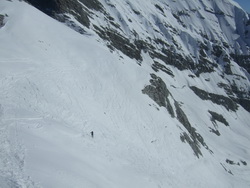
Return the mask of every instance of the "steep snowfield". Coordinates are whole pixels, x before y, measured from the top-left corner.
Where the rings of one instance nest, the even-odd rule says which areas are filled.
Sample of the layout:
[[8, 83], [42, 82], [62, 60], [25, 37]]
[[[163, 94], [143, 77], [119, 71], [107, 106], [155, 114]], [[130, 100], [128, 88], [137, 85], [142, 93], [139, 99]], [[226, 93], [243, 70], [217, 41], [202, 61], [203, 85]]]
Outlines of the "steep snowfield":
[[[168, 80], [167, 86], [176, 100], [183, 103], [182, 108], [187, 114], [190, 121], [204, 138], [213, 153], [201, 147], [204, 156], [199, 158], [195, 157], [189, 145], [181, 142], [179, 135], [183, 132], [181, 123], [170, 116], [165, 108], [159, 108], [147, 95], [143, 95], [141, 91], [149, 82], [152, 62], [148, 55], [144, 54], [144, 63], [140, 66], [132, 60], [116, 51], [112, 53], [106, 46], [99, 41], [97, 34], [81, 35], [45, 15], [24, 2], [1, 0], [0, 5], [0, 14], [6, 15], [5, 20], [6, 24], [0, 29], [0, 178], [0, 186], [5, 188], [20, 187], [66, 188], [70, 187], [105, 188], [131, 188], [200, 187], [250, 187], [250, 161], [250, 139], [249, 114], [241, 106], [237, 112], [229, 112], [224, 108], [210, 102], [204, 103], [186, 86], [194, 85], [213, 90], [212, 86], [217, 84], [216, 80], [220, 79], [216, 73], [209, 75], [204, 74], [200, 78], [188, 79], [189, 71], [182, 72], [172, 67], [175, 78], [169, 76], [160, 72], [160, 76]], [[218, 122], [219, 130], [223, 134], [219, 137], [209, 132], [210, 118], [208, 110], [218, 111], [226, 117], [230, 126], [228, 127]], [[241, 165], [230, 165], [226, 162], [226, 158], [232, 160]], [[208, 77], [212, 80], [209, 84], [204, 80]], [[94, 138], [91, 137], [90, 131], [94, 131]]]
[[[111, 28], [125, 35], [145, 40], [148, 40], [148, 37], [153, 38], [160, 38], [169, 44], [177, 43], [181, 49], [176, 50], [188, 55], [197, 56], [197, 41], [203, 41], [205, 36], [210, 40], [218, 44], [226, 43], [231, 47], [238, 47], [239, 52], [249, 53], [245, 44], [246, 43], [250, 46], [250, 38], [244, 38], [245, 24], [249, 16], [242, 10], [238, 4], [231, 0], [213, 0], [209, 1], [203, 0], [184, 0], [180, 1], [164, 0], [160, 0], [156, 1], [152, 0], [145, 0], [143, 4], [140, 0], [129, 1], [107, 0], [99, 0], [105, 8], [108, 13], [120, 27], [115, 26], [107, 22], [106, 15], [101, 12], [97, 12], [93, 11], [95, 16], [94, 15], [91, 21], [92, 25], [99, 25]], [[138, 35], [134, 36], [135, 31]]]

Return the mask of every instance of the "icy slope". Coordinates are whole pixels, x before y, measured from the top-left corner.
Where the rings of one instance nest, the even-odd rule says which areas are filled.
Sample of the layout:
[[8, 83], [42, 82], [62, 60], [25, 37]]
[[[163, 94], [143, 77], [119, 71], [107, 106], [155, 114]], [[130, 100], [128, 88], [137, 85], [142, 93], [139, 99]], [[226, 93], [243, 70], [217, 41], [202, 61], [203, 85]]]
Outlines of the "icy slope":
[[[212, 93], [216, 87], [216, 93], [226, 95], [223, 89], [217, 87], [218, 80], [223, 81], [216, 72], [191, 79], [192, 71], [188, 70], [181, 71], [174, 67], [168, 66], [174, 77], [161, 71], [156, 74], [151, 67], [153, 61], [147, 52], [142, 53], [143, 62], [139, 65], [132, 59], [124, 55], [119, 51], [110, 52], [105, 43], [90, 29], [86, 29], [91, 35], [81, 35], [52, 19], [24, 2], [14, 1], [0, 1], [0, 14], [4, 16], [4, 25], [0, 29], [0, 146], [0, 187], [86, 187], [90, 188], [99, 187], [115, 188], [120, 187], [143, 187], [147, 188], [172, 187], [249, 187], [249, 151], [249, 119], [249, 113], [239, 105], [235, 111], [207, 100], [202, 100], [187, 86], [196, 86]], [[150, 85], [149, 80], [155, 78], [151, 73], [161, 77], [170, 93], [167, 98], [173, 108], [174, 116], [170, 115], [168, 110], [142, 93], [142, 89]], [[197, 143], [198, 147], [202, 154], [197, 157], [191, 147], [180, 139], [180, 135], [190, 134], [177, 117], [179, 111], [184, 111], [190, 123], [204, 139], [209, 150]], [[211, 121], [212, 112], [224, 115], [229, 126], [224, 125], [217, 116]], [[209, 131], [215, 129], [220, 132], [221, 137]], [[156, 79], [150, 83], [160, 83], [164, 90], [164, 84]], [[91, 137], [90, 131], [94, 131], [94, 138]], [[249, 82], [245, 79], [245, 83], [248, 87]], [[209, 77], [210, 82], [206, 81]]]
[[191, 0], [193, 1], [185, 0], [179, 1], [161, 0], [155, 1], [151, 0], [147, 0], [142, 3], [138, 0], [131, 1], [103, 0], [93, 0], [92, 2], [85, 0], [78, 1], [74, 0], [58, 0], [60, 1], [50, 0], [54, 3], [42, 3], [38, 0], [27, 0], [39, 8], [47, 13], [50, 10], [48, 14], [62, 21], [69, 20], [73, 17], [79, 21], [74, 23], [66, 22], [72, 26], [84, 26], [83, 30], [88, 28], [97, 31], [115, 31], [131, 41], [136, 40], [141, 40], [153, 44], [157, 48], [162, 44], [174, 45], [176, 52], [181, 52], [186, 55], [197, 56], [199, 45], [197, 42], [204, 43], [207, 45], [220, 45], [224, 46], [223, 50], [229, 50], [230, 53], [234, 53], [237, 46], [237, 53], [249, 54], [249, 47], [250, 43], [249, 34], [249, 16], [238, 4], [231, 0]]
[[118, 51], [121, 55], [125, 55], [133, 59], [139, 64], [150, 61], [142, 56], [144, 53], [148, 54], [151, 62], [151, 67], [155, 72], [162, 71], [167, 73], [173, 75], [169, 70], [169, 66], [177, 68], [179, 70], [190, 70], [193, 75], [198, 77], [204, 73], [217, 73], [221, 80], [217, 84], [219, 88], [223, 88], [229, 97], [233, 98], [242, 106], [250, 112], [250, 92], [248, 80], [250, 71], [250, 53], [249, 49], [250, 41], [250, 21], [249, 16], [236, 2], [229, 0], [212, 0], [172, 1], [168, 0], [164, 1], [159, 0], [157, 1], [146, 0], [143, 4], [139, 1], [117, 1], [95, 0], [91, 1], [85, 0], [78, 1], [74, 0], [51, 0], [50, 3], [37, 0], [26, 0], [51, 16], [66, 24], [81, 34], [87, 34], [91, 35], [96, 32], [101, 39], [99, 40], [103, 42], [113, 51]]

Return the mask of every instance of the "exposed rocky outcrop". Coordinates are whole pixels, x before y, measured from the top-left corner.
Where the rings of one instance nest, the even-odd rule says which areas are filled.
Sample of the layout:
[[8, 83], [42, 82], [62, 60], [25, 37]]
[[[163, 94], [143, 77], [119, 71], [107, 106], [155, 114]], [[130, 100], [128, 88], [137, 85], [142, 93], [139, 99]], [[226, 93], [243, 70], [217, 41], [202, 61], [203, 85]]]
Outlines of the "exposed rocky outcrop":
[[240, 166], [240, 163], [238, 163], [240, 162], [236, 163], [232, 160], [228, 159], [226, 159], [226, 163], [230, 164], [231, 165], [236, 165]]
[[91, 7], [91, 8], [95, 7], [97, 10], [99, 7], [99, 5], [95, 5], [94, 1], [84, 1], [66, 0], [25, 0], [42, 11], [51, 16], [62, 22], [64, 22], [68, 21], [67, 17], [63, 17], [60, 15], [69, 14], [70, 14], [74, 16], [78, 22], [82, 24], [84, 26], [89, 27], [90, 25], [90, 19], [89, 21], [90, 11], [79, 2], [85, 3], [89, 6], [86, 7]]
[[189, 58], [188, 57], [184, 57], [181, 55], [171, 50], [174, 49], [170, 47], [169, 49], [164, 48], [159, 51], [160, 50], [155, 50], [149, 49], [149, 55], [154, 59], [158, 59], [162, 60], [165, 64], [170, 65], [171, 65], [178, 68], [179, 70], [194, 69], [195, 65], [193, 61]]
[[214, 129], [210, 127], [210, 132], [214, 133], [215, 135], [220, 136], [221, 135], [219, 131], [220, 130]]
[[1, 15], [0, 13], [0, 29], [4, 24], [4, 15]]
[[112, 50], [117, 49], [119, 50], [129, 57], [133, 59], [135, 59], [142, 62], [141, 51], [136, 45], [132, 43], [126, 38], [120, 34], [116, 31], [112, 29], [105, 28], [101, 28], [97, 26], [94, 26], [95, 30], [100, 37], [105, 40], [110, 42], [111, 43], [107, 46]]
[[244, 165], [242, 166], [247, 166], [247, 162], [243, 160], [241, 160], [237, 162], [234, 161], [229, 159], [226, 159], [226, 163], [228, 163], [230, 165], [235, 165], [239, 166]]
[[174, 77], [174, 75], [172, 71], [164, 65], [156, 61], [155, 60], [153, 66], [152, 64], [152, 69], [157, 72], [161, 70], [162, 71], [171, 76], [172, 77]]
[[189, 134], [188, 134], [184, 132], [180, 137], [183, 142], [185, 142], [185, 141], [189, 144], [193, 151], [195, 155], [199, 158], [199, 156], [203, 156], [202, 155], [200, 148], [200, 144], [205, 147], [205, 148], [211, 152], [211, 151], [208, 147], [203, 138], [196, 130], [194, 127], [192, 127], [186, 115], [180, 107], [180, 106], [175, 100], [175, 104], [176, 110], [177, 118], [180, 122], [185, 128]]
[[223, 88], [229, 97], [235, 101], [236, 103], [240, 104], [243, 108], [249, 112], [250, 112], [250, 91], [245, 90], [241, 88], [241, 91], [234, 82], [234, 84], [232, 84], [218, 83], [218, 87]]
[[238, 105], [230, 98], [225, 96], [212, 93], [207, 92], [194, 86], [191, 86], [190, 89], [198, 96], [203, 100], [209, 100], [216, 104], [224, 106], [227, 110], [236, 111], [238, 109]]
[[250, 100], [249, 99], [239, 98], [238, 101], [241, 106], [246, 110], [249, 112], [250, 112]]
[[201, 152], [199, 142], [198, 144], [197, 139], [194, 139], [191, 135], [191, 137], [185, 132], [183, 132], [180, 136], [181, 141], [183, 142], [187, 142], [189, 144], [197, 158], [198, 158], [203, 155], [202, 154]]
[[172, 106], [168, 98], [171, 95], [164, 82], [161, 78], [156, 76], [155, 74], [151, 74], [151, 78], [150, 81], [151, 85], [146, 86], [142, 91], [143, 94], [146, 94], [153, 100], [161, 107], [165, 107], [168, 111], [171, 116], [171, 117], [175, 117], [174, 111]]
[[215, 124], [217, 125], [216, 121], [223, 123], [225, 126], [229, 126], [229, 123], [227, 121], [222, 115], [212, 111], [208, 111], [211, 115], [211, 121]]
[[[176, 101], [167, 88], [167, 87], [163, 80], [159, 77], [154, 74], [151, 74], [151, 78], [150, 81], [151, 85], [147, 85], [142, 91], [143, 94], [146, 94], [153, 100], [161, 107], [165, 107], [171, 116], [173, 118], [177, 118], [178, 121], [183, 125], [187, 132], [183, 132], [180, 137], [180, 138], [182, 142], [186, 142], [189, 144], [195, 154], [198, 158], [203, 155], [200, 149], [200, 144], [210, 151], [211, 151], [208, 147], [203, 138], [190, 123], [187, 116], [181, 108], [180, 104]], [[170, 100], [174, 102], [174, 108], [171, 104]]]
[[53, 15], [56, 12], [60, 11], [59, 3], [61, 3], [57, 0], [25, 0], [40, 10], [49, 15]]

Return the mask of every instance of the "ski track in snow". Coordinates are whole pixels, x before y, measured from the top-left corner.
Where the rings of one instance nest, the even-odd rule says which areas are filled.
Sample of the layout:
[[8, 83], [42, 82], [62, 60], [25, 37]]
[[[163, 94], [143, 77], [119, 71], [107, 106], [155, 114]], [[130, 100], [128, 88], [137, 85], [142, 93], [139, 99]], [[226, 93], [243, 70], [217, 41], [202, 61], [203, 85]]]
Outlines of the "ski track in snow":
[[18, 134], [19, 130], [18, 131], [17, 123], [14, 121], [10, 123], [7, 123], [4, 119], [0, 119], [0, 160], [1, 158], [0, 165], [1, 168], [0, 173], [0, 183], [1, 187], [5, 188], [26, 187], [40, 187], [36, 185], [35, 185], [33, 181], [31, 180], [29, 176], [24, 176], [24, 169], [25, 153], [25, 149], [22, 143], [20, 142]]

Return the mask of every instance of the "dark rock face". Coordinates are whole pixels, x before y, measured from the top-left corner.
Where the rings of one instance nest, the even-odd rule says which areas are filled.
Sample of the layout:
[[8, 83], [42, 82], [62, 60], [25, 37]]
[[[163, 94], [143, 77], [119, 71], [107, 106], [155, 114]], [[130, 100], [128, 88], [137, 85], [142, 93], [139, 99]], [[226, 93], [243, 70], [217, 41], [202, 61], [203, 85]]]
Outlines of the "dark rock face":
[[235, 164], [240, 165], [239, 161], [238, 163], [236, 163], [233, 161], [229, 159], [226, 159], [226, 163], [230, 164], [231, 165], [237, 165]]
[[164, 72], [172, 77], [174, 77], [174, 75], [172, 71], [164, 65], [163, 65], [160, 63], [156, 61], [155, 60], [153, 66], [152, 64], [152, 69], [157, 72], [160, 70]]
[[203, 100], [209, 100], [216, 104], [224, 106], [227, 110], [236, 111], [238, 108], [237, 104], [231, 99], [231, 98], [220, 95], [219, 95], [212, 93], [207, 92], [198, 88], [194, 86], [191, 86], [190, 89], [198, 96]]
[[[179, 104], [173, 97], [167, 88], [167, 87], [164, 81], [159, 77], [154, 74], [150, 74], [152, 79], [150, 81], [151, 85], [146, 86], [142, 91], [143, 94], [146, 94], [153, 100], [161, 107], [165, 107], [168, 111], [172, 118], [176, 117], [178, 121], [182, 124], [187, 131], [188, 132], [183, 132], [180, 137], [180, 138], [182, 142], [186, 142], [189, 144], [195, 154], [198, 158], [203, 155], [200, 149], [200, 144], [210, 151], [203, 138], [190, 123], [187, 116], [181, 108]], [[174, 107], [171, 105], [170, 100], [174, 101]]]
[[217, 84], [219, 88], [223, 88], [227, 94], [229, 96], [233, 96], [233, 92], [231, 86], [227, 84], [223, 83], [222, 84], [221, 82]]
[[246, 110], [249, 112], [250, 112], [250, 100], [242, 98], [238, 99], [239, 104]]
[[226, 163], [228, 163], [230, 165], [236, 165], [241, 166], [242, 163], [243, 166], [247, 166], [247, 162], [242, 160], [241, 160], [238, 162], [232, 161], [234, 160], [226, 159]]
[[150, 81], [151, 85], [146, 86], [142, 91], [143, 94], [146, 94], [152, 99], [160, 106], [166, 107], [166, 99], [169, 95], [170, 93], [166, 86], [166, 85], [161, 78], [156, 76], [155, 74], [151, 74], [151, 78]]
[[178, 68], [179, 70], [194, 69], [195, 66], [193, 61], [187, 57], [183, 57], [182, 55], [178, 54], [171, 50], [172, 49], [171, 47], [168, 49], [163, 48], [160, 52], [156, 50], [148, 49], [150, 57], [154, 59], [158, 59], [162, 60], [165, 64], [170, 65], [171, 65]]
[[[243, 108], [249, 112], [250, 112], [250, 91], [240, 90], [235, 84], [229, 85], [222, 83], [218, 83], [218, 87], [223, 88], [227, 94], [232, 99], [237, 103], [241, 105]], [[237, 98], [235, 97], [236, 95], [237, 97]]]
[[55, 12], [58, 12], [59, 10], [59, 1], [57, 0], [27, 0], [27, 2], [28, 2], [40, 10], [47, 14], [51, 15]]
[[232, 92], [238, 97], [234, 99], [236, 100], [235, 101], [240, 104], [243, 108], [249, 112], [250, 112], [250, 91], [240, 90], [237, 86], [236, 84], [232, 84], [231, 86]]
[[63, 14], [68, 13], [72, 14], [76, 19], [78, 21], [82, 24], [87, 27], [89, 27], [90, 23], [89, 17], [89, 13], [87, 9], [83, 9], [85, 8], [77, 1], [73, 0], [25, 0], [37, 8], [50, 16], [51, 16], [59, 20], [60, 21], [64, 22], [66, 21], [61, 19], [63, 18], [61, 17], [56, 16], [59, 14]]
[[104, 11], [102, 4], [97, 0], [90, 0], [92, 1], [88, 0], [79, 0], [80, 2], [84, 4], [84, 5], [90, 9], [98, 11]]
[[142, 91], [143, 94], [146, 94], [153, 100], [161, 107], [165, 107], [168, 111], [172, 118], [173, 117], [175, 116], [174, 113], [173, 107], [172, 107], [168, 98], [170, 94], [169, 90], [167, 89], [166, 85], [163, 80], [159, 77], [158, 78], [155, 74], [151, 74], [152, 79], [150, 81], [151, 85], [146, 86]]
[[185, 127], [189, 134], [188, 134], [184, 132], [180, 137], [180, 139], [184, 142], [186, 141], [190, 146], [193, 150], [194, 154], [199, 158], [199, 156], [203, 156], [202, 155], [200, 148], [200, 144], [205, 147], [205, 148], [211, 152], [209, 149], [202, 136], [198, 133], [197, 132], [195, 128], [191, 126], [191, 125], [186, 115], [180, 107], [178, 103], [175, 100], [175, 104], [176, 110], [177, 118], [181, 124]]
[[89, 14], [90, 14], [88, 10], [81, 5], [78, 1], [70, 0], [57, 0], [59, 1], [58, 6], [59, 8], [58, 12], [55, 13], [60, 14], [68, 13], [73, 15], [76, 19], [79, 22], [83, 25], [87, 27], [91, 26], [90, 25]]
[[229, 124], [226, 120], [222, 115], [212, 111], [208, 111], [211, 115], [211, 120], [215, 125], [216, 123], [216, 121], [223, 123], [225, 126], [229, 126]]
[[241, 159], [241, 163], [245, 166], [247, 166], [247, 162], [242, 160]]
[[246, 70], [250, 75], [250, 55], [245, 55], [231, 54], [231, 56], [238, 65], [246, 69]]
[[199, 142], [198, 144], [197, 139], [193, 139], [193, 137], [190, 137], [185, 131], [184, 133], [180, 135], [180, 138], [182, 142], [187, 142], [189, 144], [193, 151], [196, 157], [199, 158], [199, 156], [202, 156], [202, 153], [201, 152]]
[[186, 115], [183, 111], [178, 103], [178, 102], [175, 101], [175, 106], [176, 110], [177, 118], [182, 125], [184, 125], [184, 126], [188, 131], [191, 135], [194, 135], [195, 130], [191, 125]]
[[218, 68], [218, 65], [212, 62], [201, 56], [200, 55], [199, 63], [195, 66], [196, 68], [196, 75], [198, 76], [202, 73], [209, 73], [214, 72], [214, 70], [217, 66]]
[[141, 52], [141, 50], [137, 48], [137, 46], [129, 41], [129, 40], [114, 30], [106, 28], [102, 28], [95, 26], [94, 25], [95, 30], [99, 36], [103, 39], [108, 41], [111, 43], [108, 47], [113, 50], [115, 48], [119, 50], [129, 57], [133, 59], [135, 59], [139, 61], [142, 61]]
[[211, 132], [217, 135], [218, 136], [220, 136], [221, 135], [219, 131], [212, 128], [210, 128], [210, 132]]
[[4, 15], [1, 15], [0, 13], [0, 29], [4, 24]]
[[[249, 112], [250, 112], [250, 91], [246, 89], [239, 88], [234, 82], [229, 85], [225, 85], [221, 84], [217, 86], [224, 88], [227, 93], [229, 96], [233, 96], [234, 93], [237, 97], [234, 97], [234, 101], [241, 105], [243, 108]], [[244, 68], [250, 75], [250, 55], [243, 55], [231, 54], [231, 58], [241, 67]], [[232, 69], [231, 71], [231, 66], [230, 62], [224, 65], [225, 70], [225, 74], [236, 76], [234, 77], [239, 80], [239, 79], [246, 80], [246, 78], [241, 76], [242, 75], [233, 74]]]

